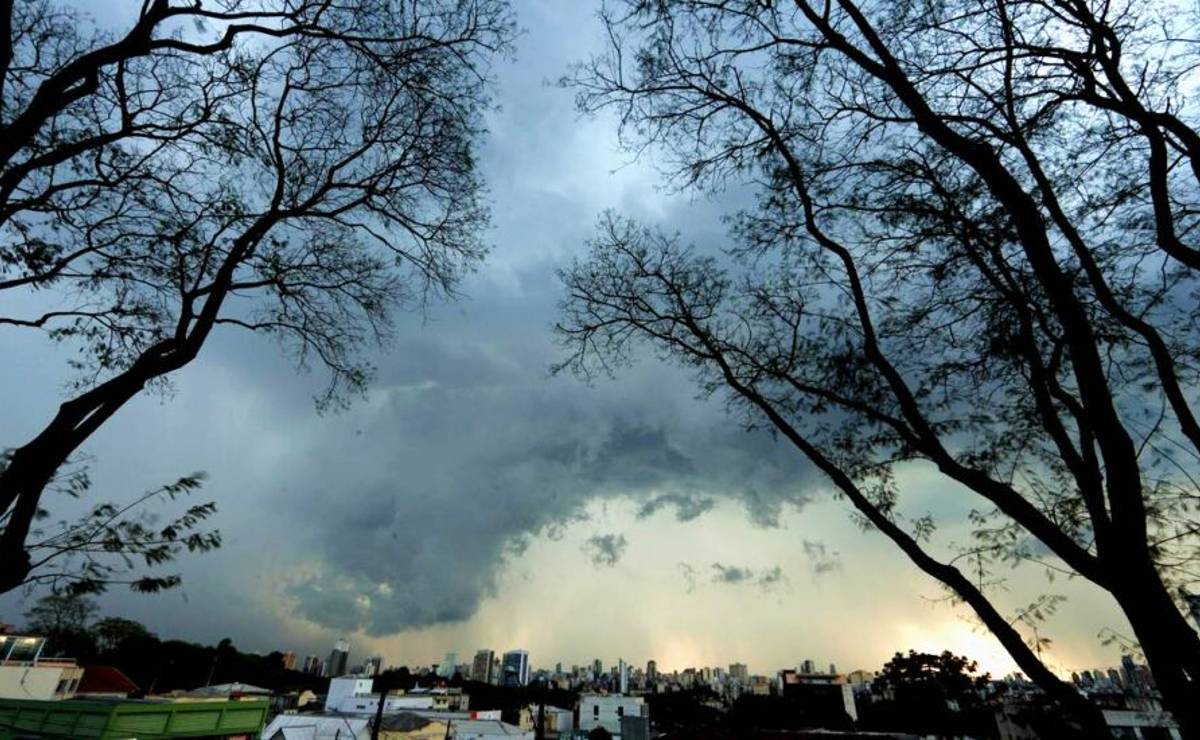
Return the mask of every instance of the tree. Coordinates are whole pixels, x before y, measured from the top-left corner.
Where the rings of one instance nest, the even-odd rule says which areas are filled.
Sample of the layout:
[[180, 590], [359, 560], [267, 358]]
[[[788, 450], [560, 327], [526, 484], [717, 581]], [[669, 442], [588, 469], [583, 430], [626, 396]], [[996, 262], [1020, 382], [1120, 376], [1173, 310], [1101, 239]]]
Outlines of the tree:
[[900, 730], [917, 734], [950, 737], [985, 734], [994, 729], [995, 721], [992, 707], [984, 704], [983, 699], [990, 680], [988, 674], [976, 675], [977, 664], [967, 658], [954, 655], [948, 651], [939, 654], [921, 653], [911, 650], [906, 654], [897, 653], [885, 665], [874, 682], [875, 687], [883, 691], [886, 698], [880, 702], [872, 702], [863, 708], [862, 718], [867, 728]]
[[[751, 425], [767, 424], [805, 455], [853, 505], [862, 523], [890, 537], [913, 562], [967, 603], [1023, 669], [1097, 738], [1108, 734], [1097, 712], [1048, 669], [990, 598], [994, 565], [1027, 562], [1089, 581], [1111, 594], [1128, 619], [1167, 702], [1189, 737], [1199, 736], [1200, 640], [1174, 600], [1197, 576], [1196, 463], [1200, 458], [1200, 433], [1191, 398], [1197, 385], [1197, 193], [1200, 145], [1186, 91], [1195, 73], [1192, 16], [1139, 4], [1057, 0], [779, 3], [683, 1], [676, 3], [629, 2], [602, 15], [609, 49], [571, 74], [583, 111], [614, 110], [630, 147], [658, 147], [677, 185], [712, 189], [748, 179], [760, 192], [759, 205], [735, 217], [726, 258], [699, 255], [675, 239], [613, 216], [603, 219], [589, 259], [563, 273], [568, 292], [560, 331], [571, 352], [565, 365], [587, 374], [627, 359], [641, 340], [695, 371], [706, 392], [723, 392]], [[947, 484], [947, 496], [971, 501], [974, 538], [953, 558], [934, 553], [935, 518], [904, 516], [900, 472], [919, 467], [933, 471]]]
[[51, 593], [39, 598], [25, 614], [27, 622], [26, 631], [33, 635], [44, 637], [46, 641], [45, 650], [48, 655], [64, 655], [83, 660], [91, 659], [96, 650], [96, 645], [88, 626], [99, 609], [94, 600], [79, 594], [65, 594]]
[[32, 634], [46, 635], [71, 631], [87, 631], [90, 621], [99, 608], [93, 599], [81, 595], [52, 593], [40, 597], [25, 614], [28, 629]]
[[97, 621], [90, 629], [95, 638], [98, 650], [102, 653], [110, 653], [119, 651], [126, 645], [136, 641], [141, 642], [147, 641], [155, 637], [144, 625], [133, 620], [119, 617], [107, 617]]
[[[159, 519], [159, 513], [147, 509], [153, 503], [173, 500], [196, 491], [205, 477], [203, 473], [193, 473], [174, 482], [149, 491], [123, 504], [107, 502], [98, 504], [73, 521], [61, 520], [51, 524], [46, 521], [50, 514], [39, 507], [25, 546], [31, 561], [23, 582], [29, 586], [48, 586], [52, 591], [70, 594], [99, 593], [116, 584], [128, 585], [131, 590], [142, 593], [153, 593], [180, 585], [181, 577], [177, 574], [137, 574], [138, 570], [158, 568], [173, 562], [182, 552], [208, 552], [221, 546], [220, 531], [203, 529], [202, 525], [217, 511], [214, 501], [196, 504], [164, 522]], [[93, 486], [86, 467], [62, 467], [48, 485], [48, 490], [73, 498], [80, 498]], [[0, 515], [0, 527], [7, 524], [11, 511]]]
[[458, 281], [485, 253], [479, 233], [487, 220], [472, 156], [487, 98], [490, 59], [507, 50], [514, 26], [504, 0], [437, 0], [415, 4], [390, 0], [232, 0], [226, 3], [147, 0], [124, 36], [98, 32], [78, 12], [46, 0], [0, 2], [0, 291], [29, 294], [28, 301], [8, 301], [0, 325], [38, 330], [78, 346], [78, 384], [40, 431], [13, 451], [0, 478], [0, 511], [7, 515], [0, 538], [0, 593], [24, 582], [33, 560], [24, 546], [47, 483], [74, 452], [130, 399], [194, 360], [214, 330], [235, 329], [271, 334], [291, 350], [301, 368], [320, 363], [331, 375], [320, 404], [336, 402], [367, 384], [371, 369], [356, 357], [361, 346], [389, 339], [391, 310], [452, 293]]

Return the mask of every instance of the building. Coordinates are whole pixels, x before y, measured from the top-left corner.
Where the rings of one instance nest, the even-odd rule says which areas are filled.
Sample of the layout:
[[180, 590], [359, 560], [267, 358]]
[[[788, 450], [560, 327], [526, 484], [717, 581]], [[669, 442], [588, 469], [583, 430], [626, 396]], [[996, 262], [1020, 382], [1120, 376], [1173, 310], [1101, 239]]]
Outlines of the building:
[[294, 738], [302, 738], [306, 740], [369, 740], [371, 733], [370, 721], [366, 718], [347, 717], [328, 715], [298, 714], [280, 714], [274, 718], [261, 735], [262, 740], [290, 740]]
[[650, 724], [648, 715], [632, 716], [634, 715], [625, 715], [620, 718], [620, 736], [622, 740], [650, 740]]
[[601, 726], [615, 737], [620, 737], [622, 732], [622, 717], [644, 717], [649, 719], [649, 708], [642, 697], [636, 697], [611, 695], [586, 694], [580, 697], [578, 721], [578, 729], [589, 732]]
[[437, 676], [444, 678], [452, 678], [456, 670], [457, 658], [457, 653], [453, 652], [447, 652], [443, 660], [437, 667]]
[[[460, 688], [434, 688], [430, 689], [417, 689], [407, 692], [392, 692], [387, 695], [384, 706], [384, 714], [392, 714], [407, 711], [436, 711], [453, 712], [466, 711], [469, 706], [469, 695], [464, 694]], [[379, 693], [372, 693], [373, 679], [361, 676], [346, 676], [331, 680], [327, 694], [324, 708], [326, 712], [345, 714], [374, 715], [378, 709]]]
[[[783, 697], [796, 700], [803, 706], [830, 715], [837, 715], [843, 712], [854, 721], [858, 720], [856, 703], [853, 686], [849, 684], [844, 676], [834, 673], [800, 673], [789, 669], [779, 672], [779, 682], [780, 692]], [[805, 660], [805, 665], [812, 662]]]
[[629, 690], [629, 666], [623, 659], [619, 659], [618, 668], [618, 689], [620, 694], [627, 694]]
[[68, 699], [74, 696], [84, 675], [84, 670], [71, 658], [41, 658], [46, 638], [32, 636], [12, 635], [0, 635], [0, 698], [11, 699], [44, 700], [42, 701]]
[[487, 649], [481, 649], [476, 652], [472, 665], [470, 678], [474, 681], [490, 684], [493, 683], [492, 678], [492, 667], [495, 656], [494, 651]]
[[536, 732], [539, 714], [541, 712], [545, 732], [551, 736], [569, 731], [573, 728], [574, 720], [574, 714], [573, 710], [547, 705], [538, 705], [532, 704], [523, 708], [519, 716], [519, 727], [523, 730], [532, 730]]
[[322, 661], [317, 655], [310, 655], [305, 658], [301, 669], [304, 674], [321, 675]]
[[745, 664], [737, 663], [729, 665], [729, 674], [731, 679], [743, 683], [747, 683], [749, 678], [748, 669]]
[[657, 663], [653, 660], [648, 660], [646, 671], [647, 680], [652, 682], [656, 680], [658, 676]]
[[380, 725], [379, 740], [443, 740], [450, 735], [451, 721], [432, 719], [408, 712], [402, 712], [394, 715], [385, 715]]
[[531, 730], [523, 730], [517, 726], [505, 723], [499, 720], [467, 720], [451, 722], [452, 733], [451, 737], [461, 740], [506, 740], [510, 738], [517, 740], [535, 740], [535, 733]]
[[260, 700], [242, 700], [238, 701], [98, 700], [47, 701], [0, 699], [0, 740], [19, 740], [32, 737], [93, 738], [100, 740], [124, 740], [128, 738], [208, 738], [212, 740], [246, 740], [260, 737], [268, 710], [268, 702]]
[[138, 686], [121, 671], [117, 667], [107, 666], [89, 666], [84, 669], [84, 673], [75, 693], [76, 698], [105, 699], [120, 699], [127, 698], [130, 693], [138, 692]]
[[502, 669], [503, 673], [501, 682], [503, 686], [527, 686], [529, 679], [529, 665], [528, 652], [524, 650], [513, 650], [504, 653], [502, 661]]
[[325, 675], [335, 678], [345, 675], [347, 671], [347, 667], [349, 659], [349, 650], [348, 641], [339, 638], [330, 654], [327, 665], [328, 670]]

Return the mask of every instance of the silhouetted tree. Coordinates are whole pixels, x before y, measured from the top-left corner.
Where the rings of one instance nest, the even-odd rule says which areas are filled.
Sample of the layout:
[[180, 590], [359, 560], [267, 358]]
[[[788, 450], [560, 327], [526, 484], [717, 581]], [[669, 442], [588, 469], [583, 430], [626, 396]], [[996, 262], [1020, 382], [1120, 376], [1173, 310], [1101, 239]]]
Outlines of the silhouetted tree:
[[[209, 552], [221, 545], [220, 531], [203, 529], [202, 525], [217, 511], [213, 502], [195, 504], [163, 522], [160, 518], [162, 513], [149, 508], [154, 504], [167, 503], [198, 490], [204, 477], [203, 473], [195, 473], [143, 494], [123, 504], [108, 502], [95, 505], [73, 521], [60, 520], [50, 524], [48, 512], [39, 507], [24, 547], [31, 560], [24, 584], [48, 586], [54, 591], [77, 594], [102, 592], [112, 585], [123, 584], [138, 592], [152, 593], [179, 585], [181, 576], [140, 573], [170, 564], [183, 552]], [[79, 498], [87, 494], [92, 485], [85, 468], [68, 466], [59, 469], [46, 490], [73, 498]], [[0, 515], [0, 527], [5, 526], [13, 514], [11, 510]]]
[[147, 0], [123, 35], [97, 32], [77, 10], [45, 0], [0, 2], [0, 293], [37, 293], [37, 300], [8, 301], [0, 325], [44, 330], [53, 339], [77, 343], [78, 384], [43, 428], [13, 452], [0, 476], [0, 511], [7, 515], [0, 538], [0, 593], [25, 582], [32, 560], [25, 545], [46, 485], [68, 458], [130, 399], [192, 361], [218, 326], [272, 334], [292, 350], [300, 367], [316, 362], [330, 371], [330, 382], [318, 400], [325, 405], [364, 387], [370, 374], [356, 353], [364, 344], [389, 338], [391, 309], [422, 303], [430, 294], [448, 294], [485, 251], [478, 235], [486, 220], [473, 153], [487, 96], [490, 59], [507, 49], [513, 24], [504, 0], [345, 0], [234, 0], [219, 3]]
[[44, 637], [47, 641], [44, 650], [46, 655], [54, 656], [61, 655], [87, 660], [95, 655], [96, 645], [89, 628], [99, 609], [95, 601], [83, 595], [63, 593], [50, 593], [39, 598], [29, 610], [25, 612], [26, 630], [31, 635]]
[[940, 654], [920, 653], [911, 650], [906, 654], [897, 653], [882, 669], [874, 682], [874, 688], [886, 696], [882, 701], [865, 703], [859, 712], [864, 728], [879, 730], [891, 730], [950, 737], [987, 735], [994, 729], [995, 721], [990, 709], [984, 707], [984, 694], [990, 681], [988, 674], [976, 675], [977, 664], [967, 658], [953, 655], [948, 650]]
[[119, 617], [107, 617], [96, 621], [90, 630], [94, 637], [99, 651], [103, 653], [119, 651], [128, 644], [147, 641], [155, 636], [144, 625], [133, 620]]
[[[1109, 735], [1098, 713], [1045, 667], [1014, 625], [988, 598], [991, 565], [1034, 561], [1052, 571], [1081, 576], [1110, 593], [1128, 618], [1167, 701], [1190, 737], [1200, 736], [1196, 681], [1200, 679], [1200, 638], [1182, 615], [1171, 589], [1196, 581], [1195, 463], [1200, 459], [1200, 430], [1192, 400], [1198, 380], [1197, 302], [1200, 136], [1193, 127], [1194, 13], [1158, 12], [1153, 4], [1080, 0], [942, 0], [938, 2], [643, 2], [632, 0], [602, 14], [609, 49], [571, 75], [583, 111], [616, 111], [629, 146], [659, 148], [677, 185], [716, 189], [732, 179], [756, 183], [760, 206], [736, 217], [727, 260], [704, 258], [673, 239], [611, 216], [603, 220], [589, 260], [565, 272], [568, 291], [561, 331], [573, 354], [567, 364], [586, 373], [629, 358], [633, 341], [644, 341], [697, 373], [704, 390], [725, 392], [752, 425], [765, 423], [796, 446], [854, 506], [862, 523], [889, 536], [915, 564], [969, 604], [1023, 670], [1099, 737]], [[951, 560], [935, 558], [925, 546], [937, 527], [933, 517], [903, 518], [897, 470], [911, 465], [931, 469], [947, 483], [948, 496], [972, 501], [975, 539]]]

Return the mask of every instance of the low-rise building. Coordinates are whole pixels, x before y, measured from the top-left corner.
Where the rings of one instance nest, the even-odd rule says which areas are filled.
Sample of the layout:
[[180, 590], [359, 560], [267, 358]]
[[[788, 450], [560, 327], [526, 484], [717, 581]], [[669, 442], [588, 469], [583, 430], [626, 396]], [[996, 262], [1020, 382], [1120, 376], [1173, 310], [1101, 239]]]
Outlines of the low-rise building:
[[649, 718], [649, 708], [642, 697], [589, 694], [580, 697], [578, 728], [589, 732], [598, 727], [602, 727], [615, 737], [621, 736], [622, 728], [622, 718], [626, 716]]
[[72, 658], [43, 658], [42, 654], [45, 644], [45, 638], [25, 635], [0, 635], [0, 698], [34, 700], [59, 700], [74, 697], [85, 671]]

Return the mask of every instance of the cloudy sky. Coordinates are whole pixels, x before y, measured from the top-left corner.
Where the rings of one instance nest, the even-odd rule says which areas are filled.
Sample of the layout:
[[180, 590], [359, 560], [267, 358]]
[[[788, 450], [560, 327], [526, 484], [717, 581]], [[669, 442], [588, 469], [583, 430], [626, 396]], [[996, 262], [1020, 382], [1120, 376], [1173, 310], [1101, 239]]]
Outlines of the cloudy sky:
[[[241, 649], [326, 654], [335, 639], [346, 636], [354, 657], [380, 651], [389, 663], [428, 664], [455, 650], [463, 661], [477, 648], [527, 648], [535, 665], [657, 660], [666, 669], [745, 662], [765, 673], [807, 658], [845, 668], [878, 668], [892, 652], [911, 648], [965, 652], [996, 673], [1011, 668], [998, 646], [880, 536], [858, 531], [825, 482], [773, 438], [741, 431], [715, 402], [698, 400], [686, 374], [649, 360], [591, 385], [547, 372], [559, 355], [550, 332], [560, 291], [553, 272], [581, 253], [599, 212], [609, 207], [718, 247], [724, 234], [720, 218], [744, 198], [733, 192], [712, 199], [661, 192], [651, 159], [631, 163], [617, 148], [611, 121], [578, 118], [569, 92], [547, 83], [596, 45], [599, 30], [589, 3], [531, 0], [516, 3], [521, 27], [516, 61], [498, 68], [498, 101], [481, 159], [494, 213], [491, 258], [463, 287], [464, 299], [400, 321], [399, 341], [374, 358], [380, 373], [369, 394], [345, 412], [319, 416], [310, 401], [323, 379], [297, 374], [271, 341], [238, 334], [216, 336], [199, 360], [177, 375], [172, 395], [139, 397], [89, 444], [97, 497], [122, 499], [196, 469], [211, 476], [200, 496], [218, 501], [224, 549], [182, 561], [183, 588], [151, 598], [116, 591], [101, 599], [104, 613], [140, 619], [160, 634], [207, 642], [230, 636]], [[1112, 664], [1118, 655], [1096, 633], [1124, 625], [1109, 602], [1083, 586], [1018, 572], [996, 599], [1011, 611], [1045, 592], [1069, 597], [1043, 632], [1054, 640], [1047, 660], [1059, 670]], [[31, 437], [64, 392], [66, 352], [39, 336], [0, 329], [0, 386], [8, 390], [0, 444], [17, 444]], [[963, 535], [969, 501], [918, 469], [902, 477], [909, 512], [938, 514], [947, 539]], [[22, 595], [0, 597], [0, 621], [21, 622]]]

